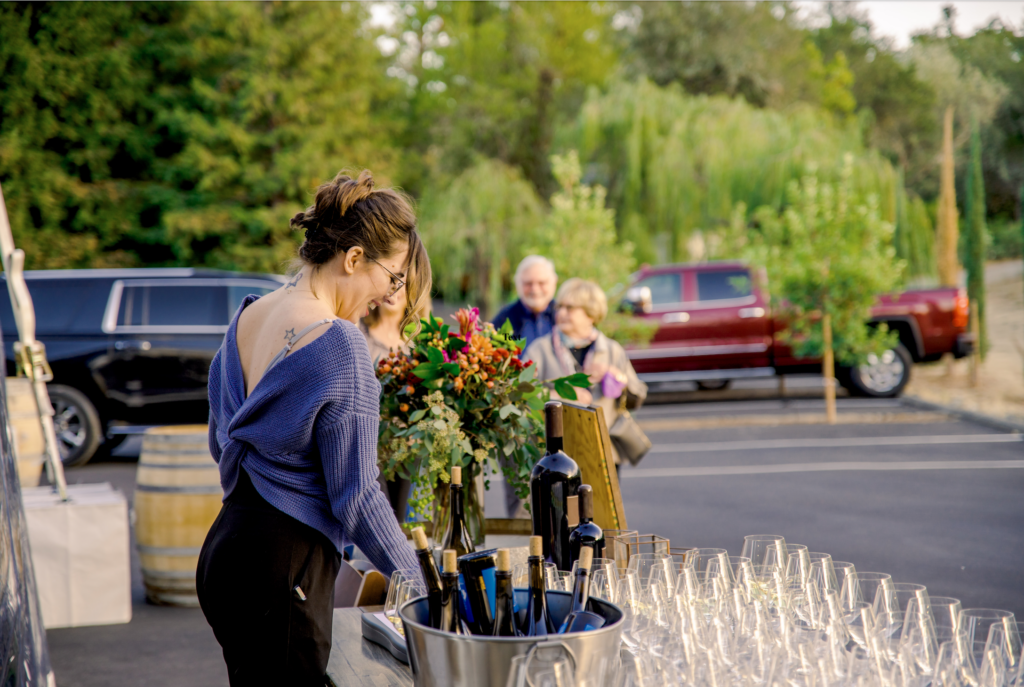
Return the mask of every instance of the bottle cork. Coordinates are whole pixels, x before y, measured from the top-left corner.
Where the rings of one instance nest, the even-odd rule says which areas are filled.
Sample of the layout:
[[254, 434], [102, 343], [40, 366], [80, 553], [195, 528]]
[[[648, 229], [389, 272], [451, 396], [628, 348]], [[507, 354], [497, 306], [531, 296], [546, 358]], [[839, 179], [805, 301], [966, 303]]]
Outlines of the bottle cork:
[[567, 496], [567, 509], [566, 513], [568, 522], [568, 527], [571, 529], [576, 527], [580, 523], [579, 496]]
[[555, 437], [559, 438], [563, 437], [563, 421], [562, 404], [557, 401], [550, 401], [545, 404], [544, 410], [545, 412], [545, 418], [546, 432], [548, 437]]
[[508, 572], [511, 570], [510, 553], [507, 548], [503, 548], [497, 550], [497, 555], [496, 570], [502, 572]]
[[593, 490], [591, 486], [583, 483], [577, 490], [577, 494], [579, 499], [579, 518], [592, 520], [594, 516], [593, 511]]
[[412, 536], [415, 548], [418, 550], [423, 550], [428, 548], [428, 544], [427, 537], [423, 528], [424, 527], [417, 527], [412, 530]]
[[456, 556], [456, 551], [452, 549], [446, 549], [443, 553], [443, 573], [457, 573]]
[[578, 569], [583, 569], [590, 570], [592, 564], [593, 554], [593, 549], [587, 546], [581, 547], [578, 563]]
[[451, 467], [451, 485], [461, 485], [461, 467]]
[[541, 536], [531, 536], [529, 544], [529, 555], [532, 557], [543, 556], [543, 541]]

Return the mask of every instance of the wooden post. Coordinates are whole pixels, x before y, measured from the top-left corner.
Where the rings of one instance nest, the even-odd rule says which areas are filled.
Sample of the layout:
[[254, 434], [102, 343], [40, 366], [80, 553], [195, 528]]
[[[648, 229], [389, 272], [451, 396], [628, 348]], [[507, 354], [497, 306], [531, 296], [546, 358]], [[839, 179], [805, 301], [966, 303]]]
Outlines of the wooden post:
[[828, 424], [833, 425], [837, 423], [836, 404], [835, 377], [834, 358], [831, 321], [831, 315], [826, 313], [822, 319], [824, 353], [823, 370], [825, 389], [826, 412]]
[[779, 373], [778, 378], [778, 393], [780, 398], [785, 398], [786, 394], [785, 376]]
[[979, 380], [979, 369], [981, 362], [981, 348], [980, 333], [979, 310], [977, 300], [970, 301], [970, 329], [974, 337], [975, 344], [974, 349], [971, 355], [970, 378], [970, 386], [977, 387]]

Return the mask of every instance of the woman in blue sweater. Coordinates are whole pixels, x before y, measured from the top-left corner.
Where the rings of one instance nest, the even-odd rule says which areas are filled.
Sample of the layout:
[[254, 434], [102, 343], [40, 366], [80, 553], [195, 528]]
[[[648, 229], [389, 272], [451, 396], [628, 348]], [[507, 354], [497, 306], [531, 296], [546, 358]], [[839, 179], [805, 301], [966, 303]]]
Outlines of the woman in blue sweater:
[[[306, 230], [296, 274], [285, 287], [263, 297], [247, 296], [232, 322], [209, 371], [210, 447], [219, 467], [225, 502], [203, 545], [196, 574], [200, 604], [223, 650], [231, 685], [323, 685], [330, 650], [334, 586], [345, 542], [354, 542], [382, 573], [389, 576], [395, 569], [417, 568], [417, 561], [378, 485], [376, 457], [380, 389], [357, 320], [406, 286], [411, 320], [429, 294], [430, 269], [409, 200], [392, 189], [375, 190], [371, 175], [365, 170], [356, 180], [342, 174], [317, 189], [314, 205], [292, 219], [292, 227]], [[414, 261], [417, 284], [405, 285], [410, 260]]]

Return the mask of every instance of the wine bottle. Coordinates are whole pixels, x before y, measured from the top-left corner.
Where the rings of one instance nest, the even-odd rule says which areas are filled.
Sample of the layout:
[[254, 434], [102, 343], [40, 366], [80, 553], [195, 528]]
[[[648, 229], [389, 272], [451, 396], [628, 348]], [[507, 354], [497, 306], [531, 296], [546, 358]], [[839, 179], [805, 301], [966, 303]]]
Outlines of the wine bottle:
[[510, 554], [508, 549], [499, 549], [497, 555], [497, 563], [495, 575], [496, 593], [496, 600], [492, 636], [516, 637], [522, 635], [517, 626], [514, 608], [514, 594], [510, 561]]
[[605, 541], [602, 529], [593, 522], [593, 491], [590, 485], [583, 484], [577, 489], [579, 512], [579, 522], [569, 535], [571, 560], [574, 564], [580, 557], [581, 547], [587, 547], [593, 550], [593, 558], [603, 558]]
[[581, 475], [577, 463], [562, 450], [563, 440], [562, 403], [549, 401], [545, 406], [546, 426], [546, 453], [533, 468], [531, 475], [531, 505], [534, 535], [542, 537], [544, 559], [554, 563], [559, 570], [571, 571], [568, 517], [568, 497], [575, 495], [581, 483]]
[[452, 467], [451, 472], [451, 477], [449, 489], [449, 517], [445, 533], [441, 543], [444, 550], [451, 549], [455, 551], [457, 557], [475, 552], [475, 548], [466, 528], [463, 496], [463, 487], [461, 481], [461, 467]]
[[543, 545], [541, 537], [537, 536], [530, 537], [528, 564], [529, 584], [527, 614], [522, 632], [523, 636], [540, 636], [554, 633], [554, 629], [548, 612], [544, 574], [544, 568]]
[[429, 614], [429, 626], [436, 629], [440, 627], [441, 615], [441, 604], [442, 590], [441, 579], [433, 556], [428, 544], [423, 527], [417, 527], [412, 530], [412, 535], [417, 556], [427, 591]]
[[456, 551], [447, 548], [443, 554], [441, 613], [440, 630], [457, 634], [468, 634], [463, 629], [460, 610], [460, 599], [459, 576], [456, 560]]
[[462, 619], [472, 634], [491, 636], [493, 627], [492, 596], [495, 586], [496, 548], [459, 557], [457, 561], [460, 574], [461, 586], [464, 592], [464, 602], [461, 608], [463, 614]]
[[582, 548], [575, 575], [571, 610], [558, 630], [559, 634], [597, 629], [604, 625], [605, 619], [601, 616], [586, 610], [589, 597], [589, 578], [593, 555], [592, 549]]

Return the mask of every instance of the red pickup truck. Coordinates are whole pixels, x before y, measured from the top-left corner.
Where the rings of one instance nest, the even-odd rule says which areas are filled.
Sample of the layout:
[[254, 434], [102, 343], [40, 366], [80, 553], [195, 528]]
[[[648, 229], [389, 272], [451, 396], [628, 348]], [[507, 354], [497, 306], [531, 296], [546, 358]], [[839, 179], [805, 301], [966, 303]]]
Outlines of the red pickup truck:
[[[703, 389], [724, 388], [732, 379], [772, 376], [785, 373], [821, 371], [821, 360], [796, 358], [779, 336], [786, 327], [785, 319], [772, 313], [766, 273], [738, 262], [696, 263], [641, 268], [623, 300], [636, 316], [659, 322], [657, 333], [647, 347], [626, 347], [629, 357], [640, 378], [647, 382], [694, 381]], [[942, 288], [908, 291], [893, 297], [882, 297], [872, 310], [870, 324], [884, 323], [899, 335], [899, 345], [880, 356], [871, 356], [866, 364], [851, 369], [837, 368], [837, 380], [853, 394], [880, 397], [898, 396], [909, 380], [912, 363], [936, 360], [948, 352], [959, 358], [971, 353], [974, 338], [967, 332], [968, 302], [964, 289]]]

